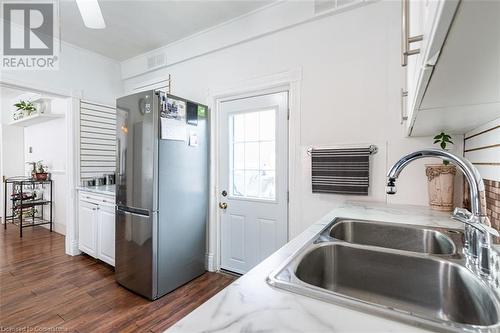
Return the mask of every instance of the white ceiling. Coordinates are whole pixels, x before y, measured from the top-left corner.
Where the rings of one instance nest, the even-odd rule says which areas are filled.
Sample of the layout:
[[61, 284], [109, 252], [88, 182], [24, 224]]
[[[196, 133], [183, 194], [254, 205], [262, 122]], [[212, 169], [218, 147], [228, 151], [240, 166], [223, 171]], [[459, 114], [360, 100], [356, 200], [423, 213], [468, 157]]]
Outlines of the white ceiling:
[[61, 36], [62, 40], [78, 46], [117, 60], [121, 61], [168, 44], [252, 11], [276, 0], [234, 0], [216, 1], [210, 0], [186, 1], [175, 1], [103, 0], [98, 0], [106, 23], [106, 28], [102, 30], [93, 30], [85, 27], [76, 4], [75, 0], [62, 0], [60, 4], [61, 26]]

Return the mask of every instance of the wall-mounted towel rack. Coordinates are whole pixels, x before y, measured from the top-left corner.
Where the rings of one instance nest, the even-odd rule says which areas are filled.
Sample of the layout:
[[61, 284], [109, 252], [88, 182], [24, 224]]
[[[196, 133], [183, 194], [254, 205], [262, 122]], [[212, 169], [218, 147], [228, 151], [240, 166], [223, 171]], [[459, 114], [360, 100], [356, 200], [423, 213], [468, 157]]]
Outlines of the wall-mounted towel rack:
[[[315, 150], [321, 150], [340, 149], [338, 150], [344, 149], [348, 150], [351, 149], [355, 149], [366, 148], [362, 146], [349, 146], [345, 145], [347, 146], [338, 146], [318, 147], [309, 147], [307, 150], [307, 154], [311, 156], [312, 151]], [[378, 149], [376, 145], [370, 145], [367, 147], [370, 151], [370, 155], [376, 154], [378, 151]]]
[[375, 145], [364, 146], [358, 145], [356, 146], [348, 145], [333, 147], [312, 147], [307, 150], [311, 157], [311, 171], [312, 193], [324, 193], [350, 195], [368, 195], [368, 191], [370, 180], [370, 156], [378, 151]]

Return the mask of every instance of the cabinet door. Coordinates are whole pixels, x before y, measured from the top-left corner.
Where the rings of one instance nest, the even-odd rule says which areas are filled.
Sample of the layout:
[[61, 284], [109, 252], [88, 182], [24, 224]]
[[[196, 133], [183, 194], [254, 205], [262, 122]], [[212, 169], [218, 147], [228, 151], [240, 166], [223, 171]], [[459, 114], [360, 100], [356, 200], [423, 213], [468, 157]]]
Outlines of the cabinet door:
[[78, 231], [79, 229], [79, 249], [84, 252], [94, 257], [98, 256], [97, 255], [97, 211], [98, 205], [83, 201], [80, 201], [79, 208]]
[[[420, 49], [420, 53], [414, 55], [408, 56], [407, 63], [405, 70], [406, 73], [405, 86], [403, 90], [407, 92], [402, 96], [401, 114], [402, 118], [406, 115], [410, 120], [412, 115], [416, 98], [417, 86], [422, 67], [422, 53], [427, 41], [427, 36], [425, 36], [425, 26], [427, 17], [428, 7], [426, 1], [416, 0], [408, 0], [409, 10], [409, 26], [408, 37], [423, 36], [423, 40], [418, 42], [411, 43], [409, 47], [412, 50]], [[406, 124], [411, 127], [411, 121]]]
[[409, 37], [413, 37], [421, 35], [423, 39], [419, 42], [411, 43], [410, 50], [420, 49], [420, 53], [408, 57], [408, 64], [406, 67], [406, 80], [404, 90], [406, 90], [406, 97], [403, 96], [402, 111], [402, 117], [405, 113], [408, 119], [406, 126], [407, 134], [411, 134], [412, 128], [433, 71], [439, 57], [440, 52], [444, 44], [459, 2], [458, 0], [437, 0], [431, 1], [409, 0], [409, 20], [410, 24]]
[[114, 266], [115, 264], [115, 214], [114, 207], [100, 205], [98, 212], [98, 253], [97, 257], [107, 263]]

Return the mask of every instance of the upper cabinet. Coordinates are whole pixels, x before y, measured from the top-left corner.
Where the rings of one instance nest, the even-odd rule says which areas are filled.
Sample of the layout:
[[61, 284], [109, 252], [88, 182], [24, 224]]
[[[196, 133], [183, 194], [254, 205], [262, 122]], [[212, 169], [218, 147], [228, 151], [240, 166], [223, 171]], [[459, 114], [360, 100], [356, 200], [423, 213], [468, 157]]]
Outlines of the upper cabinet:
[[407, 134], [413, 136], [422, 136], [433, 135], [442, 130], [455, 134], [462, 134], [476, 127], [500, 116], [500, 1], [441, 0], [429, 1], [417, 0], [413, 1], [403, 0], [402, 53], [402, 64], [405, 70], [406, 81], [402, 91], [402, 119], [405, 123]]

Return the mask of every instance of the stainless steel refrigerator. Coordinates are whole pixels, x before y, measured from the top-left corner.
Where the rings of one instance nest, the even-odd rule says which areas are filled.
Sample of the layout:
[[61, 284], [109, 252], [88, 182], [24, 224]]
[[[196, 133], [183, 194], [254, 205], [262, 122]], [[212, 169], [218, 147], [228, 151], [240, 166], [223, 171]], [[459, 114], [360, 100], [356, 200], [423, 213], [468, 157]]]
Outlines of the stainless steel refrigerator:
[[116, 220], [116, 241], [115, 276], [119, 284], [151, 300], [159, 298], [203, 273], [205, 269], [205, 252], [208, 191], [208, 107], [174, 96], [150, 90], [117, 99], [117, 125]]

